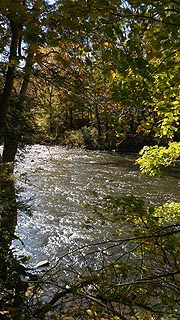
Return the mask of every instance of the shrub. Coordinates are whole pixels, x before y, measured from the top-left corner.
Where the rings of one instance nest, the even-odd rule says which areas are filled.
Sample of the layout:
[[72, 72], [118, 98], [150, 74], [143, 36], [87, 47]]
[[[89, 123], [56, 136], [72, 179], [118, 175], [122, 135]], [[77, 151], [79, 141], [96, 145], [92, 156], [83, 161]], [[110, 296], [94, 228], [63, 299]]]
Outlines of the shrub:
[[89, 149], [96, 149], [98, 146], [98, 132], [96, 128], [92, 127], [90, 127], [84, 126], [81, 130], [81, 131], [83, 135], [85, 147]]
[[81, 130], [76, 130], [78, 131], [72, 130], [70, 131], [66, 131], [65, 134], [64, 144], [67, 145], [69, 145], [73, 147], [73, 146], [76, 147], [83, 147], [85, 146], [83, 134]]

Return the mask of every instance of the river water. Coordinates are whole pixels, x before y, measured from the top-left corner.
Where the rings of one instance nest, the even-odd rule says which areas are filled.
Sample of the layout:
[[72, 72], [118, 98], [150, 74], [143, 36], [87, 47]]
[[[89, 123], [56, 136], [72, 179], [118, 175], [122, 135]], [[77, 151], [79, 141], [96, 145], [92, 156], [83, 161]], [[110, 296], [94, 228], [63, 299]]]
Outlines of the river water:
[[20, 189], [19, 196], [31, 209], [31, 214], [25, 213], [23, 209], [19, 211], [16, 233], [22, 241], [15, 240], [13, 244], [18, 251], [30, 257], [30, 264], [34, 265], [43, 259], [47, 259], [51, 260], [65, 254], [69, 251], [86, 244], [111, 239], [114, 226], [109, 223], [101, 224], [100, 221], [94, 221], [94, 228], [84, 228], [84, 224], [87, 218], [88, 212], [81, 204], [85, 202], [90, 203], [94, 201], [93, 194], [94, 190], [98, 193], [98, 197], [101, 198], [106, 195], [124, 196], [133, 195], [141, 199], [146, 199], [148, 204], [161, 204], [168, 200], [175, 200], [180, 201], [180, 181], [179, 183], [180, 172], [179, 168], [166, 171], [162, 178], [157, 178], [141, 175], [138, 168], [134, 162], [137, 155], [127, 154], [118, 154], [114, 152], [92, 151], [77, 149], [70, 149], [59, 146], [49, 146], [35, 145], [27, 148], [23, 156], [17, 158], [16, 168], [17, 184]]

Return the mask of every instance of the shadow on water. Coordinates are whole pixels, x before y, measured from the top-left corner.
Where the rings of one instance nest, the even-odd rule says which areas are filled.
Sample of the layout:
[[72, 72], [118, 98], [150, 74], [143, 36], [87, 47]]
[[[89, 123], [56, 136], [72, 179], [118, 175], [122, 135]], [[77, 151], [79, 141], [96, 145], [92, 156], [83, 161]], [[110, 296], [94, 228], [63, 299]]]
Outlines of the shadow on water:
[[[15, 187], [14, 181], [11, 176], [8, 175], [5, 170], [1, 166], [0, 179], [0, 304], [1, 308], [0, 313], [0, 319], [19, 319], [19, 315], [22, 314], [22, 307], [24, 298], [23, 296], [26, 290], [26, 286], [24, 282], [21, 278], [23, 273], [23, 268], [17, 259], [13, 255], [11, 248], [11, 243], [15, 236], [14, 235], [17, 222], [17, 203]], [[13, 314], [7, 310], [13, 309]]]

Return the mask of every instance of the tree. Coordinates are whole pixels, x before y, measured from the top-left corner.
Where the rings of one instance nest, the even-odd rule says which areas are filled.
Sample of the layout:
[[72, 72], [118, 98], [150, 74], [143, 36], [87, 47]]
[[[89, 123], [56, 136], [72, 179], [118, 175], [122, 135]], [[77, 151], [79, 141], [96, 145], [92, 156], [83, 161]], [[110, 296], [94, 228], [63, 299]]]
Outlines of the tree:
[[[16, 108], [18, 107], [18, 112], [22, 114], [23, 112], [23, 105], [26, 95], [33, 64], [39, 59], [38, 51], [38, 47], [42, 42], [43, 37], [42, 26], [44, 23], [45, 16], [43, 16], [45, 8], [43, 2], [36, 1], [32, 4], [25, 1], [10, 1], [1, 1], [1, 16], [0, 16], [3, 28], [2, 40], [3, 39], [8, 36], [8, 43], [4, 42], [4, 47], [2, 48], [5, 52], [7, 46], [9, 45], [9, 53], [8, 60], [5, 60], [4, 64], [6, 68], [4, 86], [2, 90], [0, 108], [0, 126], [1, 130], [0, 135], [0, 139], [4, 144], [4, 149], [2, 157], [2, 163], [13, 163], [17, 149], [21, 134], [20, 126], [14, 133], [11, 129], [15, 126], [11, 122], [14, 116], [17, 112]], [[18, 94], [14, 95], [13, 90], [14, 81], [18, 74], [21, 79], [21, 82]], [[11, 100], [16, 99], [16, 107], [15, 109]], [[16, 119], [15, 127], [19, 127], [18, 119]], [[41, 26], [39, 23], [40, 19], [42, 21]]]
[[[21, 282], [22, 268], [17, 260], [14, 258], [10, 249], [10, 245], [13, 238], [16, 225], [17, 213], [17, 206], [14, 182], [11, 175], [13, 171], [15, 157], [18, 145], [22, 138], [24, 127], [27, 122], [27, 109], [24, 108], [27, 104], [27, 90], [30, 77], [32, 71], [32, 67], [35, 62], [34, 58], [37, 57], [37, 44], [39, 44], [42, 33], [40, 34], [39, 22], [40, 14], [39, 9], [43, 7], [42, 3], [38, 1], [27, 2], [19, 0], [15, 1], [10, 0], [8, 1], [1, 1], [0, 8], [1, 42], [1, 56], [2, 60], [1, 67], [1, 73], [5, 79], [1, 83], [0, 106], [0, 142], [3, 143], [3, 150], [2, 159], [0, 156], [0, 200], [1, 222], [0, 238], [1, 242], [1, 267], [0, 271], [2, 279], [5, 283], [1, 283], [1, 289], [4, 289], [1, 298], [3, 305], [3, 299], [9, 300], [8, 304], [15, 307], [12, 319], [19, 318], [20, 308], [20, 304], [22, 307], [23, 294], [26, 290], [26, 285]], [[19, 82], [19, 87], [16, 91], [14, 87], [17, 77]], [[11, 292], [9, 297], [6, 290], [10, 290]], [[1, 315], [5, 314], [2, 311]]]

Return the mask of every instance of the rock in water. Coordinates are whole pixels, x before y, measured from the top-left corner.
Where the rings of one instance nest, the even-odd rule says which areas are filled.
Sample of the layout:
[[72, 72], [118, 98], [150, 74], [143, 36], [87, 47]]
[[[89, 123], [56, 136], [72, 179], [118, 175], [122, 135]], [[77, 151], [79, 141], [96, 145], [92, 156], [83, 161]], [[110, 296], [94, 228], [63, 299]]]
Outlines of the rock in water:
[[46, 258], [45, 260], [39, 261], [34, 267], [34, 269], [43, 267], [47, 267], [49, 264], [49, 262]]

